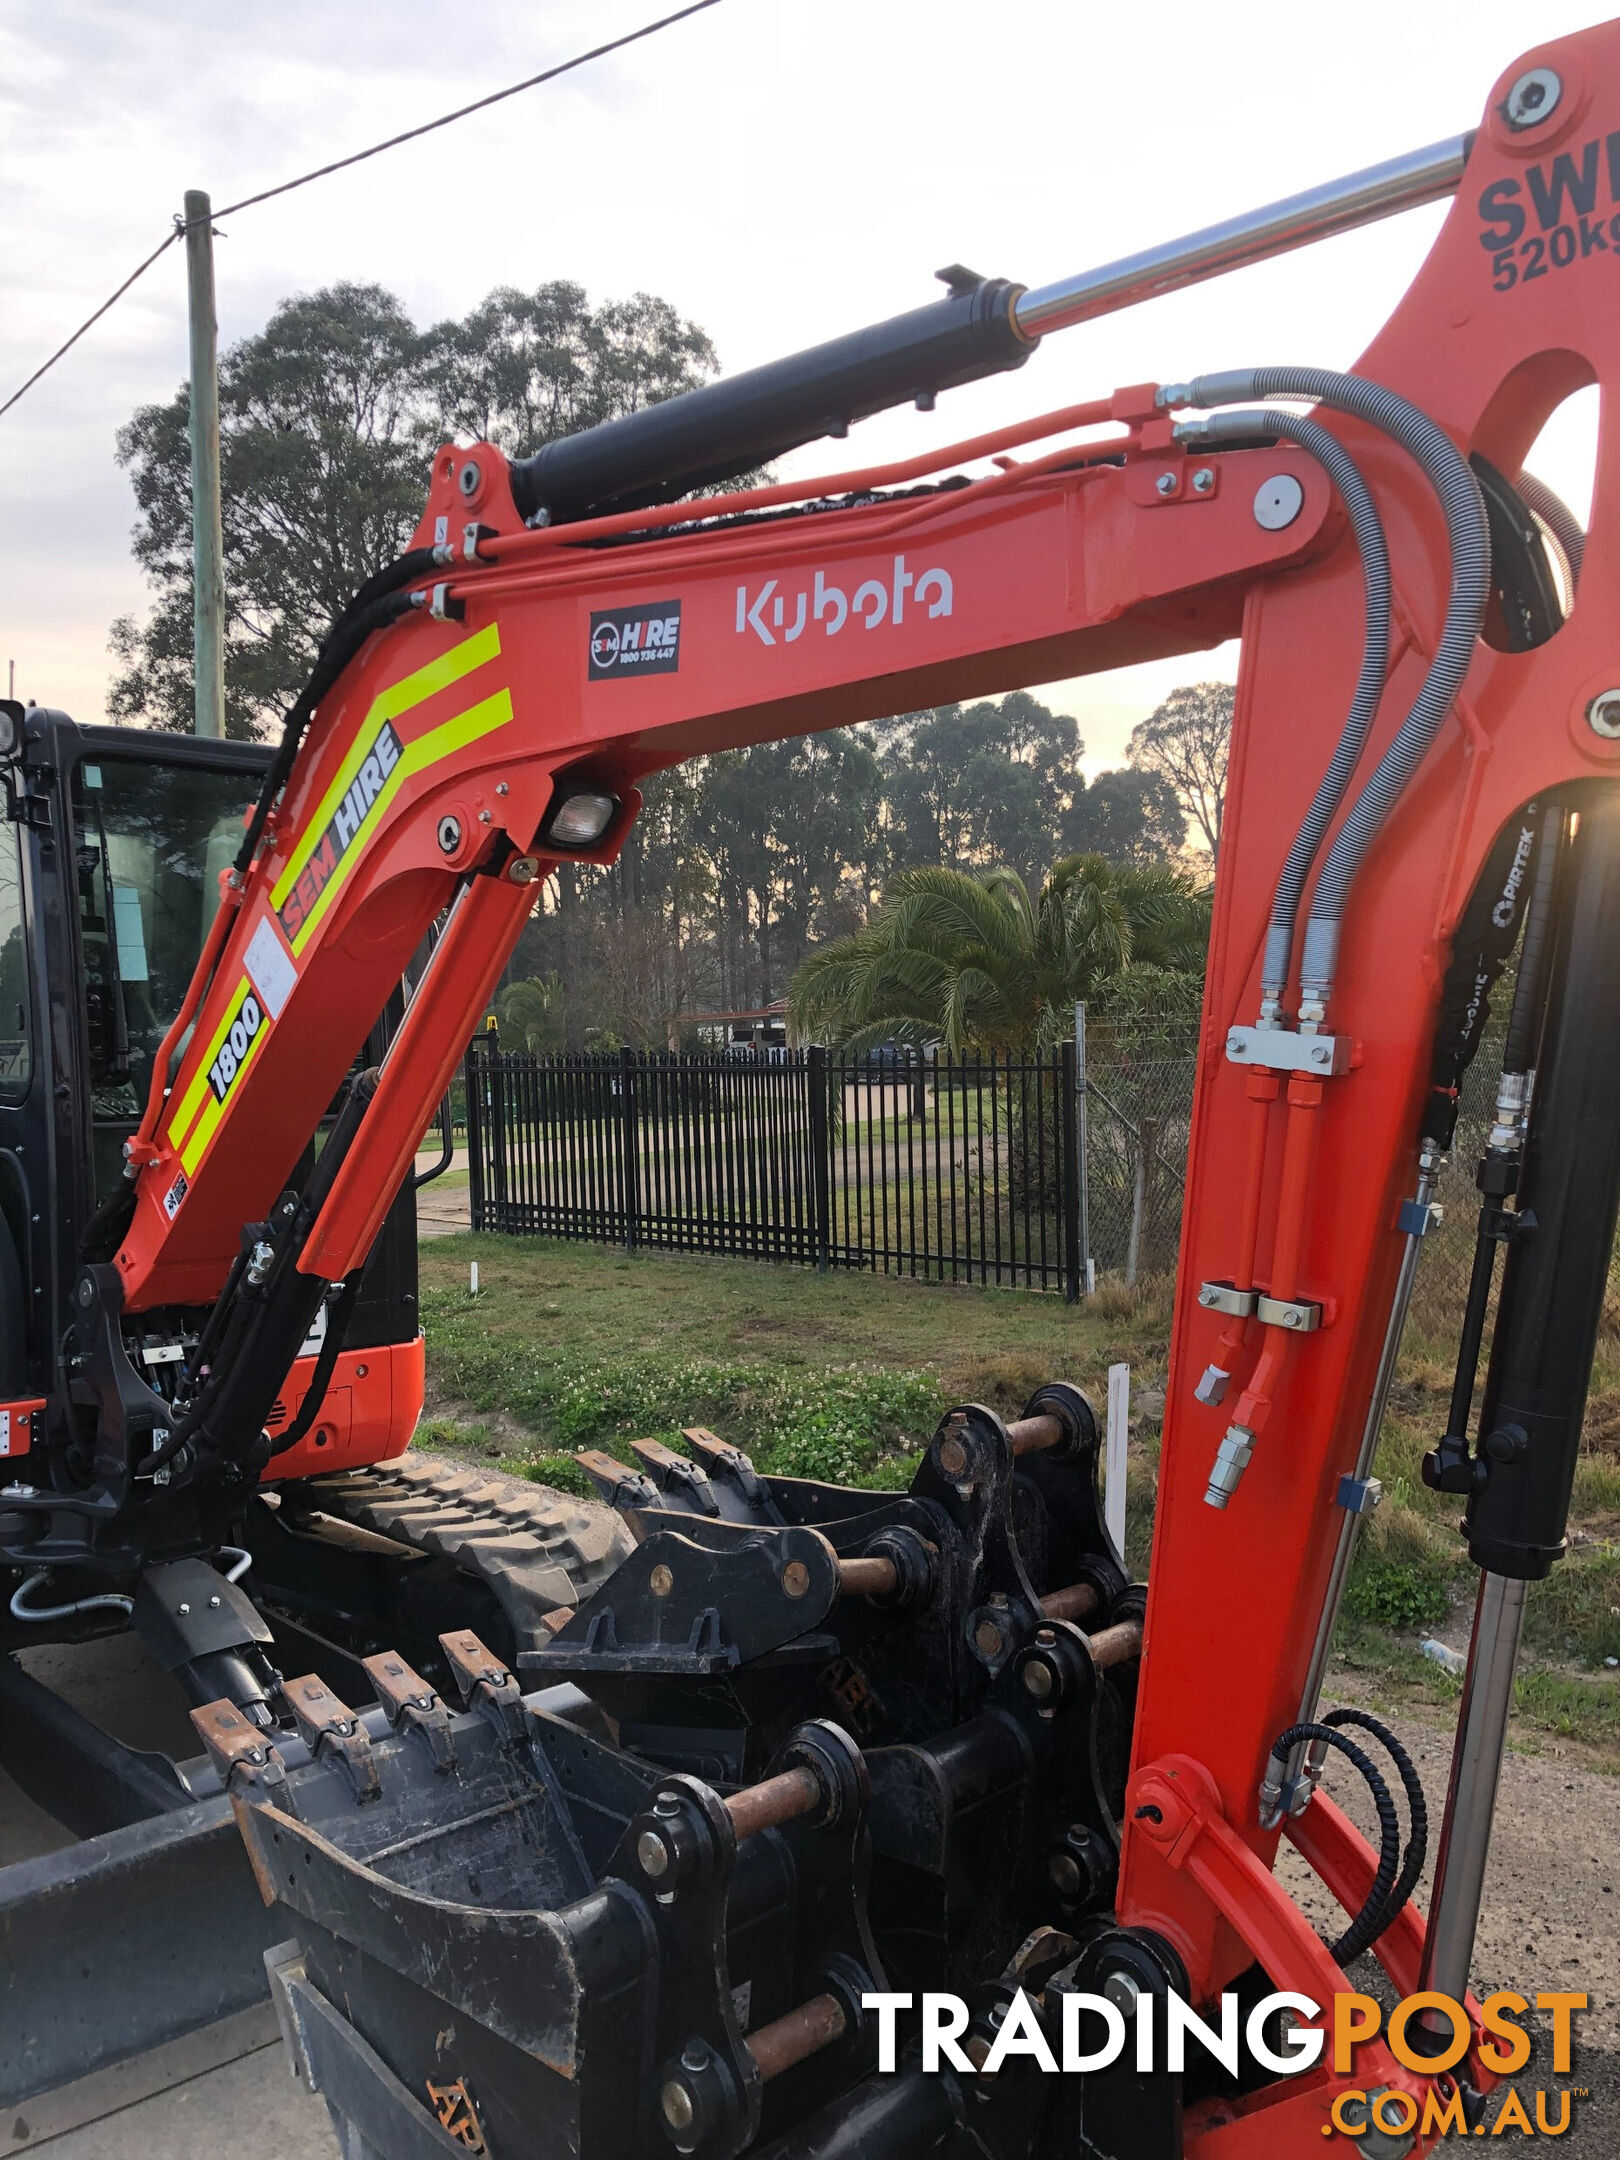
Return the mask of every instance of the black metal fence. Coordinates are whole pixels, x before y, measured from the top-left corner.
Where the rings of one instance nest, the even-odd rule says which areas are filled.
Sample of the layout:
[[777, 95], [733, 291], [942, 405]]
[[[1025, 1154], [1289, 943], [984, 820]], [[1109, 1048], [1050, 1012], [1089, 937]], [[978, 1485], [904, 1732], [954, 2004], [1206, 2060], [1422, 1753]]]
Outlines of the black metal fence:
[[886, 1062], [846, 1060], [816, 1048], [759, 1058], [637, 1053], [561, 1056], [503, 1052], [479, 1038], [469, 1052], [465, 1074], [471, 1227], [482, 1230], [733, 1254], [931, 1279], [1058, 1289], [1074, 1299], [1082, 1286], [1080, 1159], [1074, 1043], [1028, 1057]]
[[[818, 1048], [753, 1057], [622, 1054], [555, 1056], [503, 1052], [480, 1036], [469, 1051], [463, 1076], [471, 1228], [729, 1254], [946, 1281], [995, 1283], [1079, 1294], [1088, 1255], [1099, 1279], [1162, 1276], [1176, 1267], [1196, 1067], [1194, 1027], [1175, 1024], [1150, 1030], [1140, 1045], [1100, 1029], [1078, 1088], [1075, 1042], [1031, 1057], [884, 1063], [841, 1059]], [[1440, 1343], [1454, 1338], [1469, 1276], [1477, 1201], [1471, 1185], [1500, 1071], [1501, 1021], [1495, 1020], [1466, 1080], [1440, 1226], [1425, 1241], [1412, 1307], [1413, 1332]]]

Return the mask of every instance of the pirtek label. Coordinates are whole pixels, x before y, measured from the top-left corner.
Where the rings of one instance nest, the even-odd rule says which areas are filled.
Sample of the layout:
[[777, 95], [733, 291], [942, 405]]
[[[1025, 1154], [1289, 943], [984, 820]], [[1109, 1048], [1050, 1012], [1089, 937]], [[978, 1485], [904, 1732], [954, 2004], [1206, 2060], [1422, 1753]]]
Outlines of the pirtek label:
[[595, 611], [590, 616], [587, 679], [594, 682], [678, 670], [682, 602], [671, 600], [634, 607]]
[[290, 943], [354, 843], [367, 814], [401, 755], [401, 743], [390, 723], [384, 721], [371, 750], [362, 761], [358, 772], [277, 915]]
[[[1597, 255], [1620, 257], [1620, 130], [1526, 168], [1523, 179], [1505, 176], [1489, 184], [1479, 196], [1480, 242], [1492, 257], [1494, 289], [1505, 292]], [[1606, 178], [1608, 202], [1598, 207], [1600, 176]]]

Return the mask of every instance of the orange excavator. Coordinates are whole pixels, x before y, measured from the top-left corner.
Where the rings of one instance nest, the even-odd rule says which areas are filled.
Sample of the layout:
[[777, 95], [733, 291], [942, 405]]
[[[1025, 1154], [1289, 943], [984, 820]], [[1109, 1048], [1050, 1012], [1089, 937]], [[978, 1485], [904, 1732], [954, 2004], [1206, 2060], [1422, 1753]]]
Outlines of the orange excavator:
[[[353, 2155], [1054, 2155], [1114, 2160], [1303, 2160], [1336, 2133], [1367, 2155], [1406, 2155], [1478, 2124], [1504, 2064], [1468, 1982], [1524, 1596], [1558, 1563], [1619, 1198], [1620, 662], [1612, 648], [1620, 491], [1601, 454], [1589, 533], [1524, 465], [1549, 414], [1620, 355], [1620, 23], [1515, 61], [1474, 132], [1102, 270], [1034, 290], [951, 267], [932, 305], [511, 460], [489, 443], [442, 448], [412, 547], [354, 598], [259, 781], [195, 974], [161, 1038], [113, 1187], [80, 1234], [68, 1320], [39, 1393], [14, 1402], [0, 1541], [24, 1614], [120, 1599], [192, 1689], [204, 1752], [184, 1781], [217, 1838], [227, 1795], [274, 1925], [273, 1990], [294, 2060], [330, 2103]], [[1150, 1586], [1131, 1584], [1101, 1518], [1092, 1411], [1060, 1380], [1010, 1423], [971, 1403], [944, 1419], [904, 1494], [766, 1476], [718, 1436], [587, 1461], [613, 1511], [582, 1567], [546, 1548], [471, 1471], [451, 1494], [394, 1462], [410, 1402], [326, 1476], [307, 1443], [343, 1365], [368, 1260], [458, 1058], [554, 865], [614, 859], [648, 774], [698, 754], [1242, 640], [1197, 1086]], [[1411, 1902], [1428, 1840], [1425, 1796], [1394, 1734], [1319, 1700], [1418, 1257], [1492, 990], [1511, 964], [1510, 1015], [1451, 1412], [1424, 1474], [1457, 1499], [1480, 1594], [1428, 1917]], [[715, 493], [716, 486], [878, 410], [1025, 364], [1062, 327], [1443, 196], [1452, 206], [1412, 289], [1351, 373], [1280, 362], [1128, 388], [884, 467]], [[1342, 2061], [1321, 2030], [1366, 1951], [1416, 2012]], [[1129, 2017], [1147, 2034], [1234, 2005], [1249, 2045], [1118, 2053], [1089, 2042]], [[1330, 1944], [1272, 1872], [1286, 1837], [1348, 1917]], [[14, 818], [33, 819], [43, 718], [13, 713], [6, 760]], [[1319, 1785], [1330, 1752], [1367, 1781], [1380, 1827], [1370, 1843]], [[461, 1525], [461, 1593], [421, 1569], [441, 1503]], [[434, 950], [377, 1058], [364, 1045], [435, 922]], [[929, 2046], [926, 1996], [965, 2004], [951, 2047]], [[1046, 2076], [1031, 2031], [1055, 2055], [1080, 2038], [1093, 2068]], [[395, 1401], [421, 1385], [409, 1338], [389, 1350]]]

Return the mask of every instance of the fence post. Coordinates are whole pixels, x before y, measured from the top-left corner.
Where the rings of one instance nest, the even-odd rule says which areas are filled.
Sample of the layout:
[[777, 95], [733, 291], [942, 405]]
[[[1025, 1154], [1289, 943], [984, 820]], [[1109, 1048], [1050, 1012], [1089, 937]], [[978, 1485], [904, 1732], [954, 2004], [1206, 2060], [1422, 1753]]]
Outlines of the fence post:
[[474, 1042], [469, 1042], [464, 1057], [463, 1066], [467, 1138], [470, 1228], [477, 1232], [486, 1228], [485, 1215], [486, 1199], [484, 1186], [483, 1131], [481, 1084]]
[[1081, 1194], [1076, 1047], [1073, 1037], [1061, 1044], [1059, 1070], [1062, 1099], [1062, 1169], [1066, 1302], [1078, 1303], [1083, 1269], [1081, 1250]]
[[817, 1271], [827, 1272], [830, 1262], [830, 1132], [827, 1053], [824, 1046], [812, 1045], [807, 1054], [810, 1163], [813, 1216], [812, 1233]]
[[1124, 1559], [1126, 1524], [1126, 1492], [1130, 1391], [1130, 1367], [1127, 1361], [1110, 1365], [1108, 1372], [1106, 1450], [1105, 1523], [1120, 1558]]
[[1157, 1119], [1142, 1117], [1135, 1128], [1136, 1158], [1124, 1280], [1128, 1287], [1134, 1287], [1138, 1278], [1141, 1253], [1152, 1189], [1157, 1137]]
[[510, 1229], [508, 1218], [508, 1126], [504, 1069], [500, 1049], [492, 1044], [487, 1050], [488, 1101], [493, 1175], [493, 1227], [503, 1233]]
[[1089, 1146], [1087, 1082], [1086, 1008], [1083, 1001], [1076, 1003], [1074, 1031], [1077, 1152], [1078, 1158], [1080, 1280], [1083, 1292], [1089, 1296], [1095, 1287], [1089, 1230]]
[[623, 1046], [620, 1055], [621, 1103], [621, 1202], [623, 1214], [623, 1242], [626, 1250], [635, 1250], [639, 1241], [639, 1181], [638, 1142], [634, 1080], [636, 1053], [630, 1046]]

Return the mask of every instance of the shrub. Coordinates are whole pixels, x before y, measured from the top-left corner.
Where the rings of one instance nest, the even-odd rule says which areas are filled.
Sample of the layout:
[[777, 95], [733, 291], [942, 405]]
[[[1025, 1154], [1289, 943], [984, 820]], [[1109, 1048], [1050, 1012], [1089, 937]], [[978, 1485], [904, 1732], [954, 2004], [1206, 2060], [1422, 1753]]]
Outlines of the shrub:
[[1450, 1602], [1443, 1576], [1434, 1565], [1412, 1560], [1396, 1560], [1367, 1557], [1357, 1564], [1346, 1592], [1346, 1606], [1353, 1617], [1397, 1628], [1410, 1628], [1437, 1623], [1449, 1614]]

